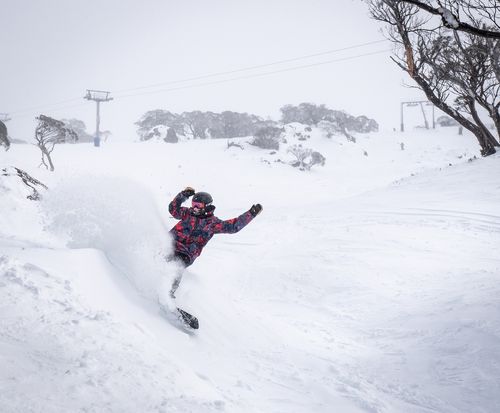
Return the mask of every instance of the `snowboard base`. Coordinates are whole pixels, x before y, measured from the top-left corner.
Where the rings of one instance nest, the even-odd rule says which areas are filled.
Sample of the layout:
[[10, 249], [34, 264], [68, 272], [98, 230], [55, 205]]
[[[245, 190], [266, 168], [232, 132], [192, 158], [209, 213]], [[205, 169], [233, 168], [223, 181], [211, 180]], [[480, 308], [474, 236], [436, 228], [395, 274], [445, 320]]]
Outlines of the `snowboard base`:
[[176, 309], [180, 315], [183, 322], [193, 329], [198, 329], [199, 327], [199, 323], [197, 318], [191, 314], [177, 307], [177, 309]]
[[174, 324], [179, 325], [185, 329], [190, 330], [195, 330], [199, 328], [199, 323], [197, 318], [191, 314], [184, 310], [178, 307], [170, 308], [160, 304], [161, 313], [165, 316], [165, 318]]

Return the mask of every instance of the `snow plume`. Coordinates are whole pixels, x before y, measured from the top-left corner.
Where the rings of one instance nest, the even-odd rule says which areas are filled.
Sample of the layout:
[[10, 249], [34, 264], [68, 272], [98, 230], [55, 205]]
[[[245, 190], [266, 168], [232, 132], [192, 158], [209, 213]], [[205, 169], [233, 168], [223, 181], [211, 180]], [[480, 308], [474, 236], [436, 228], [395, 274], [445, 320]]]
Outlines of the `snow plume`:
[[165, 262], [171, 244], [167, 230], [163, 223], [151, 193], [142, 185], [131, 180], [113, 177], [103, 177], [73, 176], [55, 185], [42, 202], [42, 209], [45, 217], [46, 229], [57, 236], [62, 237], [69, 248], [93, 248], [101, 250], [115, 267], [130, 280], [140, 293], [150, 299], [156, 299], [158, 287], [167, 269]]

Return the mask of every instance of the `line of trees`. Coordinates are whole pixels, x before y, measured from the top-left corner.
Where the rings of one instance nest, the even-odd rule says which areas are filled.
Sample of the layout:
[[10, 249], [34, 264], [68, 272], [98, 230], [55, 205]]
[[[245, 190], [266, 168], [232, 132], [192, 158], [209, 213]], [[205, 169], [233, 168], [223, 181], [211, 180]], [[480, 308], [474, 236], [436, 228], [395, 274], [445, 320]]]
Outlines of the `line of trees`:
[[158, 135], [158, 127], [165, 126], [174, 130], [177, 135], [188, 136], [194, 139], [205, 139], [230, 138], [247, 136], [251, 135], [260, 128], [265, 126], [274, 125], [275, 122], [265, 120], [257, 115], [227, 111], [221, 113], [197, 111], [185, 112], [181, 114], [177, 114], [166, 110], [156, 109], [147, 112], [135, 123], [138, 127], [137, 133], [142, 141], [146, 141]]
[[292, 105], [286, 105], [281, 108], [281, 123], [286, 124], [296, 122], [312, 126], [318, 126], [327, 131], [327, 136], [331, 137], [332, 135], [342, 133], [348, 140], [355, 141], [355, 139], [350, 132], [365, 133], [376, 132], [379, 128], [378, 122], [363, 115], [356, 117], [345, 112], [346, 111], [333, 110], [323, 105], [318, 105], [310, 103], [302, 103], [296, 106]]
[[[466, 129], [473, 133], [477, 139], [483, 156], [494, 154], [499, 145], [500, 133], [500, 24], [500, 2], [496, 0], [429, 0], [425, 1], [411, 0], [367, 0], [372, 17], [386, 25], [386, 34], [395, 46], [393, 61], [409, 75], [432, 103]], [[485, 116], [490, 117], [496, 129], [492, 132], [485, 123]], [[432, 15], [439, 15], [442, 19], [438, 25], [432, 20]], [[468, 20], [460, 20], [459, 16]]]
[[165, 127], [175, 131], [176, 135], [188, 136], [194, 139], [222, 138], [227, 139], [248, 136], [257, 136], [260, 129], [275, 128], [282, 124], [297, 122], [304, 124], [317, 126], [321, 122], [330, 122], [337, 131], [349, 135], [349, 131], [365, 133], [379, 130], [377, 122], [364, 116], [355, 117], [344, 112], [330, 109], [323, 105], [317, 105], [310, 103], [302, 103], [296, 106], [292, 105], [286, 105], [281, 108], [281, 117], [280, 122], [262, 118], [253, 114], [225, 111], [221, 113], [194, 111], [178, 114], [165, 110], [159, 109], [148, 111], [135, 123], [138, 127], [137, 132], [141, 140], [145, 141], [161, 135], [160, 128]]

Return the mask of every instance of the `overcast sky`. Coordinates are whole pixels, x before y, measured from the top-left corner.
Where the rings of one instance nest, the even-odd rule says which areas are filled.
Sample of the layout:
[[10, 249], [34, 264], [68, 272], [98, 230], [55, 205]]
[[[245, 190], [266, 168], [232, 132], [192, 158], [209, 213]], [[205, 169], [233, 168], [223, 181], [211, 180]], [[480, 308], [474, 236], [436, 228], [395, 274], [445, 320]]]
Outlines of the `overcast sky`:
[[[110, 129], [114, 139], [136, 140], [134, 123], [146, 111], [159, 108], [176, 112], [199, 110], [249, 112], [278, 119], [280, 106], [304, 102], [323, 103], [332, 108], [345, 110], [355, 115], [364, 114], [375, 119], [385, 128], [399, 127], [399, 101], [423, 96], [417, 90], [404, 87], [403, 82], [410, 83], [408, 77], [390, 61], [388, 52], [255, 77], [250, 76], [387, 50], [392, 47], [388, 41], [246, 71], [237, 70], [363, 44], [383, 39], [379, 25], [370, 19], [366, 5], [360, 0], [141, 0], [0, 0], [2, 15], [2, 57], [0, 67], [0, 112], [8, 112], [13, 119], [7, 123], [11, 137], [31, 140], [35, 125], [34, 117], [41, 113], [58, 118], [77, 118], [85, 121], [89, 132], [95, 131], [95, 103], [82, 100], [87, 88], [109, 90], [116, 99], [102, 105], [101, 130]], [[229, 71], [238, 72], [179, 83], [171, 82]]]

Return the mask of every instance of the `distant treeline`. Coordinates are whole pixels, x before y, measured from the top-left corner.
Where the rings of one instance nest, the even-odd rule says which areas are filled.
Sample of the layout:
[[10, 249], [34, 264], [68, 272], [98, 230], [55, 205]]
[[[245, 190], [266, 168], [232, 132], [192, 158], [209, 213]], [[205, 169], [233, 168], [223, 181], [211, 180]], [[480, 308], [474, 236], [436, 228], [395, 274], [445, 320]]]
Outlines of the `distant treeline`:
[[158, 135], [158, 127], [162, 126], [173, 129], [176, 135], [188, 136], [194, 139], [216, 139], [221, 138], [225, 139], [255, 135], [258, 130], [269, 127], [277, 127], [284, 124], [295, 122], [315, 126], [322, 122], [328, 122], [338, 125], [340, 129], [346, 129], [353, 132], [367, 133], [378, 130], [377, 122], [364, 116], [355, 117], [344, 112], [330, 109], [323, 105], [317, 105], [309, 103], [302, 103], [296, 106], [292, 105], [286, 105], [281, 108], [281, 118], [279, 122], [263, 118], [253, 114], [225, 111], [220, 113], [196, 111], [186, 112], [178, 114], [162, 109], [148, 111], [135, 123], [138, 127], [137, 132], [141, 140], [148, 140]]
[[189, 136], [195, 139], [222, 138], [229, 138], [253, 135], [255, 131], [262, 127], [274, 125], [277, 122], [271, 121], [267, 121], [258, 116], [250, 114], [227, 111], [221, 113], [194, 111], [177, 114], [166, 110], [156, 109], [145, 113], [138, 122], [134, 123], [139, 127], [137, 132], [141, 140], [148, 140], [156, 136], [155, 127], [164, 126], [173, 129], [177, 135]]

